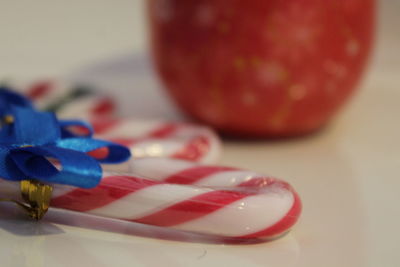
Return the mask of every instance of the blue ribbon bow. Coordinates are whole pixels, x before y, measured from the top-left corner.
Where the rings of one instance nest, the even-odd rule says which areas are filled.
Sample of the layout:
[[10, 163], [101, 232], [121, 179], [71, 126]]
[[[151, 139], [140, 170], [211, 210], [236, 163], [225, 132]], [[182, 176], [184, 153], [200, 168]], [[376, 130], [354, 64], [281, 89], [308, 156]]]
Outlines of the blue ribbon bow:
[[[92, 188], [98, 184], [102, 176], [102, 169], [99, 163], [122, 163], [131, 157], [129, 149], [123, 146], [109, 142], [92, 138], [92, 129], [89, 124], [78, 121], [59, 121], [53, 113], [45, 112], [39, 112], [31, 108], [30, 102], [18, 94], [0, 90], [0, 115], [10, 115], [13, 119], [12, 123], [3, 123], [0, 129], [0, 178], [16, 181], [30, 179], [35, 179], [46, 182], [71, 185], [84, 188]], [[97, 159], [86, 154], [101, 148], [106, 148], [108, 152], [105, 158]], [[89, 130], [85, 137], [79, 136], [67, 129], [72, 126], [80, 126]]]

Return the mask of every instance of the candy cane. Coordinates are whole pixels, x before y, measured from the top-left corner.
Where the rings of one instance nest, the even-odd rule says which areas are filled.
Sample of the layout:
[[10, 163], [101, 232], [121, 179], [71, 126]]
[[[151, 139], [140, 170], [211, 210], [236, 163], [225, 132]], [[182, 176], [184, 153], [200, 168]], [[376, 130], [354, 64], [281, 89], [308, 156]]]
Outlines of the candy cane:
[[95, 129], [96, 137], [112, 141], [129, 147], [132, 153], [135, 158], [150, 157], [167, 157], [207, 163], [215, 162], [220, 155], [221, 147], [220, 141], [217, 135], [210, 128], [186, 123], [166, 122], [155, 120], [125, 119], [115, 119], [109, 118], [107, 119], [92, 119], [91, 122]]
[[[289, 230], [298, 218], [301, 208], [300, 200], [292, 188], [286, 183], [273, 178], [253, 174], [253, 178], [247, 180], [234, 186], [218, 187], [196, 186], [171, 183], [142, 178], [138, 176], [116, 175], [106, 175], [95, 189], [82, 189], [56, 185], [51, 205], [55, 207], [146, 224], [165, 227], [220, 237], [230, 237], [243, 239], [262, 238], [273, 238]], [[14, 197], [18, 190], [13, 182], [1, 181], [0, 192]], [[197, 168], [198, 173], [203, 168], [204, 172], [213, 168], [219, 168], [220, 172], [229, 172], [230, 168], [194, 165], [190, 168]], [[173, 164], [181, 166], [193, 163], [169, 160]], [[198, 175], [190, 176], [187, 171], [185, 178], [198, 180]], [[153, 160], [157, 163], [158, 159], [146, 159], [147, 164]], [[147, 168], [143, 168], [141, 172], [147, 172]], [[139, 171], [137, 164], [135, 171]]]
[[[115, 108], [111, 100], [107, 97], [92, 94], [84, 97], [74, 99], [64, 104], [57, 113], [62, 118], [80, 118], [91, 122], [94, 126], [96, 135], [98, 138], [110, 140], [130, 147], [132, 153], [136, 158], [143, 157], [168, 157], [206, 163], [211, 163], [216, 161], [219, 157], [221, 150], [220, 141], [214, 131], [207, 127], [181, 123], [173, 123], [154, 120], [126, 119], [116, 119], [111, 116], [115, 110]], [[59, 102], [69, 94], [73, 86], [61, 82], [49, 81], [42, 81], [29, 86], [23, 86], [26, 95], [30, 97], [38, 107], [45, 108], [50, 106], [55, 103]]]
[[26, 86], [20, 86], [25, 94], [34, 101], [35, 105], [40, 109], [47, 109], [61, 103], [57, 111], [58, 116], [62, 118], [75, 118], [103, 116], [111, 116], [115, 111], [115, 105], [111, 98], [91, 92], [88, 94], [71, 97], [76, 89], [77, 87], [70, 84], [57, 81], [42, 81]]

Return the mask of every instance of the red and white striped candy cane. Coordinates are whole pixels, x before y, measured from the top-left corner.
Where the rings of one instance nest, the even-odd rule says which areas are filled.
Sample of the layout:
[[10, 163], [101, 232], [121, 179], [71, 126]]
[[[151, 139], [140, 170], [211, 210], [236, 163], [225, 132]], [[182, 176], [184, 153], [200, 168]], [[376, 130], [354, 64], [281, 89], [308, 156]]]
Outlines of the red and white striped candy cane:
[[[173, 123], [154, 120], [128, 119], [118, 119], [112, 116], [115, 111], [115, 107], [110, 97], [100, 96], [94, 93], [83, 97], [69, 100], [56, 113], [62, 118], [78, 118], [90, 121], [94, 125], [96, 137], [113, 141], [130, 147], [131, 151], [135, 158], [144, 157], [168, 157], [206, 163], [211, 163], [217, 160], [221, 151], [219, 137], [208, 127], [184, 123]], [[58, 81], [41, 81], [28, 86], [23, 86], [25, 94], [33, 100], [36, 106], [44, 109], [55, 103], [62, 101], [70, 93], [74, 86]]]
[[[56, 185], [51, 205], [55, 207], [84, 212], [101, 216], [125, 220], [221, 237], [229, 237], [245, 239], [258, 238], [273, 238], [286, 232], [296, 222], [301, 210], [300, 200], [294, 190], [286, 183], [277, 179], [231, 168], [199, 165], [183, 161], [169, 159], [169, 166], [174, 165], [173, 169], [181, 169], [173, 174], [169, 169], [165, 174], [161, 181], [152, 180], [130, 175], [114, 175], [106, 174], [99, 185], [93, 189], [82, 189]], [[135, 163], [134, 171], [140, 171], [144, 175], [156, 175], [147, 168], [152, 162], [156, 164], [160, 163], [160, 159], [149, 159], [138, 159], [139, 164]], [[8, 192], [8, 197], [12, 197], [18, 194], [18, 188], [15, 183], [3, 181], [0, 186], [0, 192], [4, 195]], [[206, 186], [206, 179], [212, 181], [212, 175], [226, 176], [217, 186]], [[163, 166], [153, 165], [160, 173]], [[203, 179], [203, 186], [186, 184], [196, 184]], [[240, 181], [231, 182], [241, 176]]]
[[167, 122], [156, 120], [126, 119], [115, 119], [109, 118], [107, 119], [94, 119], [90, 121], [94, 127], [97, 138], [113, 141], [129, 147], [134, 158], [153, 157], [166, 157], [193, 161], [205, 163], [211, 163], [217, 160], [221, 151], [221, 146], [219, 138], [214, 131], [207, 127], [185, 123], [171, 122]]
[[68, 83], [64, 83], [60, 81], [50, 80], [46, 80], [23, 86], [21, 86], [23, 93], [31, 99], [39, 109], [46, 109], [59, 103], [63, 104], [57, 109], [57, 115], [61, 118], [77, 119], [78, 118], [89, 118], [101, 116], [109, 116], [114, 115], [116, 108], [113, 100], [109, 97], [93, 92], [85, 95], [73, 96], [73, 92], [77, 87]]

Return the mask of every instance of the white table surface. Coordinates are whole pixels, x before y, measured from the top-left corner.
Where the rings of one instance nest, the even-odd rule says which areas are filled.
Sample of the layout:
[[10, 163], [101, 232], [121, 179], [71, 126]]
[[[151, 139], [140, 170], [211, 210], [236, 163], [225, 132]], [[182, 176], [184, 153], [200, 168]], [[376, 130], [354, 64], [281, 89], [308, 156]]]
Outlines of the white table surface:
[[[37, 224], [22, 219], [17, 215], [0, 213], [0, 267], [73, 266], [275, 266], [335, 267], [340, 266], [400, 266], [398, 252], [400, 237], [398, 227], [400, 223], [400, 141], [400, 85], [398, 71], [400, 66], [399, 1], [381, 0], [377, 48], [368, 74], [356, 96], [331, 126], [318, 134], [307, 138], [277, 142], [249, 142], [225, 141], [221, 163], [245, 168], [285, 178], [297, 188], [303, 200], [304, 212], [299, 223], [290, 234], [275, 242], [253, 245], [217, 245], [160, 240], [127, 234], [88, 229], [89, 225], [83, 226], [85, 218], [74, 218], [75, 222], [67, 222], [67, 216], [53, 213], [48, 220]], [[143, 4], [141, 0], [25, 1], [0, 0], [0, 77], [15, 79], [28, 79], [50, 77], [92, 81], [102, 89], [115, 88], [124, 115], [178, 118], [177, 113], [162, 93], [151, 71], [145, 52], [146, 43]]]

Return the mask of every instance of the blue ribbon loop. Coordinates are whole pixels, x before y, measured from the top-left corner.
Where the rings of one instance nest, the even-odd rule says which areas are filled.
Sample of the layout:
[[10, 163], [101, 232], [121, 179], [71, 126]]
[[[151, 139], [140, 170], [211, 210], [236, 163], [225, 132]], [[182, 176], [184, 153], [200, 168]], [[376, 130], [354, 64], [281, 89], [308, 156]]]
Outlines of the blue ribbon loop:
[[[77, 120], [61, 120], [60, 119], [59, 124], [61, 128], [61, 132], [62, 138], [79, 137], [79, 136], [84, 137], [92, 137], [94, 133], [94, 130], [92, 126], [88, 123], [83, 121]], [[81, 129], [85, 130], [83, 134], [78, 134], [69, 129], [69, 128], [73, 127], [78, 127]]]
[[41, 145], [53, 142], [61, 137], [61, 133], [58, 121], [53, 113], [43, 112], [38, 112], [30, 108], [14, 106], [11, 106], [8, 112], [13, 118], [13, 123], [5, 124], [0, 131], [0, 143], [26, 145]]
[[[32, 102], [27, 98], [17, 93], [12, 91], [10, 87], [4, 86], [0, 86], [0, 117], [7, 115], [12, 115], [12, 108], [16, 106], [19, 107], [23, 107], [31, 109], [34, 109]], [[92, 126], [88, 123], [83, 121], [77, 120], [58, 120], [59, 126], [61, 129], [62, 138], [75, 137], [91, 137], [94, 132]], [[87, 130], [83, 134], [79, 133], [79, 134], [75, 132], [70, 130], [71, 127], [79, 127]]]
[[[13, 117], [13, 123], [4, 124], [0, 129], [0, 177], [9, 180], [17, 181], [21, 180], [34, 179], [46, 182], [71, 185], [84, 188], [92, 188], [98, 184], [102, 176], [102, 169], [100, 163], [107, 163], [111, 164], [124, 162], [129, 159], [131, 155], [129, 149], [123, 146], [110, 142], [92, 138], [93, 130], [90, 124], [76, 120], [58, 121], [53, 113], [36, 111], [16, 94], [8, 94], [0, 90], [0, 108], [4, 113]], [[107, 149], [106, 157], [97, 159], [87, 154], [99, 149]], [[78, 135], [68, 129], [70, 126], [80, 127], [86, 130], [84, 135]], [[2, 100], [9, 99], [10, 95], [16, 105], [2, 106]]]
[[12, 91], [9, 87], [5, 86], [0, 86], [0, 116], [3, 116], [8, 114], [6, 113], [10, 110], [11, 106], [20, 106], [24, 107], [33, 108], [33, 106], [30, 100], [29, 100], [25, 97], [19, 94]]

